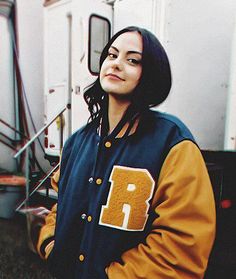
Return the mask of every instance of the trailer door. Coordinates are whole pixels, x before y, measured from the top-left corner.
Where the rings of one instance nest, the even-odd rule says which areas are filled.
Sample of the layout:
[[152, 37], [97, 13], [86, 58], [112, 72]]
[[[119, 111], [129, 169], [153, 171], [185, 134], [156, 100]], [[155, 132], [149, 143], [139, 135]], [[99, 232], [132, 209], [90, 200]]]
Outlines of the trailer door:
[[59, 113], [66, 107], [68, 103], [69, 82], [70, 62], [69, 51], [71, 42], [70, 37], [71, 21], [70, 23], [71, 7], [71, 1], [59, 1], [54, 3], [46, 5], [44, 11], [44, 86], [45, 108], [45, 123], [49, 123], [53, 119], [58, 116], [58, 117], [57, 120], [52, 123], [45, 132], [45, 151], [48, 156], [59, 156], [63, 144], [63, 140], [70, 134], [68, 123], [69, 110], [67, 110], [59, 117]]
[[85, 5], [83, 1], [74, 1], [73, 4], [72, 37], [72, 81], [71, 116], [72, 132], [73, 132], [86, 123], [89, 117], [87, 106], [83, 98], [83, 93], [86, 87], [92, 83], [98, 77], [99, 67], [99, 60], [101, 52], [111, 36], [112, 14], [112, 7], [109, 5], [101, 1], [87, 0]]

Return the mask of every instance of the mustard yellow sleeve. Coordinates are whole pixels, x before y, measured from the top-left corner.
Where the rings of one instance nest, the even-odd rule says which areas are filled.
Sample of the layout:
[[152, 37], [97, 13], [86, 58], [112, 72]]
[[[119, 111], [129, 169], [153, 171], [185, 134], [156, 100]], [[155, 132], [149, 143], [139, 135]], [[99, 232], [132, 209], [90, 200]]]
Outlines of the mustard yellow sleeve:
[[[42, 227], [39, 234], [39, 237], [37, 245], [37, 250], [39, 254], [42, 259], [47, 259], [53, 247], [54, 241], [55, 225], [56, 221], [57, 205], [56, 203], [52, 208], [50, 212], [45, 219], [45, 223]], [[51, 179], [51, 184], [53, 189], [58, 192], [58, 186], [57, 184], [59, 180], [60, 172], [60, 168], [59, 170], [55, 172]]]
[[202, 155], [196, 145], [189, 141], [183, 141], [172, 148], [167, 157], [162, 167], [158, 182], [158, 187], [155, 193], [152, 204], [152, 208], [158, 216], [152, 224], [152, 229], [145, 242], [132, 249], [127, 251], [121, 255], [121, 263], [113, 262], [106, 269], [107, 274], [109, 279], [136, 279], [140, 278], [151, 279], [198, 279], [203, 278], [205, 270], [207, 266], [209, 254], [213, 244], [215, 236], [215, 209], [214, 198], [212, 188]]

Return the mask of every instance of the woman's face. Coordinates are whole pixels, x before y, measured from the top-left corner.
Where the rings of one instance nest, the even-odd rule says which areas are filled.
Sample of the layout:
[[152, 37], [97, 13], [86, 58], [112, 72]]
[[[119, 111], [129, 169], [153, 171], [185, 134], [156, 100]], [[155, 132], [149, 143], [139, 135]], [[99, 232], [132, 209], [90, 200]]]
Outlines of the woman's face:
[[100, 83], [104, 91], [115, 96], [119, 97], [123, 96], [130, 94], [134, 90], [138, 83], [140, 79], [142, 71], [142, 67], [141, 63], [143, 46], [142, 41], [141, 35], [137, 32], [126, 32], [117, 37], [108, 50], [108, 54], [101, 67], [100, 76]]

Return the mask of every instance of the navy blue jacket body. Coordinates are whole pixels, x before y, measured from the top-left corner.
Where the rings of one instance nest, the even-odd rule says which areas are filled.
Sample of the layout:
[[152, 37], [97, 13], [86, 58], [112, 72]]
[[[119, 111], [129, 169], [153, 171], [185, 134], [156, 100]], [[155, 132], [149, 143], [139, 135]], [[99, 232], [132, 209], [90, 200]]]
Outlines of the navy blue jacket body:
[[102, 224], [101, 219], [102, 209], [108, 202], [111, 185], [111, 174], [115, 167], [147, 170], [155, 183], [153, 193], [155, 192], [160, 171], [166, 157], [172, 147], [184, 140], [194, 141], [193, 136], [183, 123], [174, 116], [158, 112], [148, 111], [142, 117], [135, 133], [121, 138], [108, 136], [101, 138], [97, 131], [97, 126], [94, 121], [82, 128], [72, 135], [67, 141], [64, 147], [61, 160], [59, 185], [58, 202], [55, 237], [55, 244], [48, 260], [52, 272], [57, 278], [102, 279], [108, 278], [104, 269], [113, 261], [119, 262], [121, 254], [140, 243], [144, 243], [146, 237], [150, 232], [153, 221], [159, 216], [149, 207], [148, 216], [144, 228], [140, 230], [129, 230]]

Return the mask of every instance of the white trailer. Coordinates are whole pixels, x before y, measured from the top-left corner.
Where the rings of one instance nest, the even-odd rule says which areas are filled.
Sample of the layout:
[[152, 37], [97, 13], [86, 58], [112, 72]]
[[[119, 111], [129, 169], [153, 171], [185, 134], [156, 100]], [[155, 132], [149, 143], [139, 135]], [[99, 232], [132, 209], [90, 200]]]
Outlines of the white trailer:
[[[222, 0], [195, 1], [191, 0], [131, 0], [109, 1], [93, 0], [85, 1], [63, 0], [59, 1], [45, 1], [45, 44], [45, 92], [46, 122], [58, 114], [63, 107], [68, 106], [68, 110], [64, 114], [64, 125], [63, 134], [64, 140], [81, 126], [85, 124], [89, 116], [83, 97], [84, 88], [93, 82], [97, 76], [99, 55], [110, 35], [122, 28], [129, 25], [136, 25], [144, 27], [152, 31], [160, 40], [168, 53], [173, 74], [173, 84], [170, 96], [164, 104], [157, 108], [176, 115], [184, 121], [193, 133], [201, 149], [218, 151], [229, 150], [236, 150], [236, 107], [234, 83], [235, 68], [231, 59], [234, 52], [232, 46], [234, 34], [236, 2], [228, 0], [227, 4]], [[46, 137], [46, 154], [58, 156], [60, 151], [60, 130], [55, 122], [49, 128]]]

